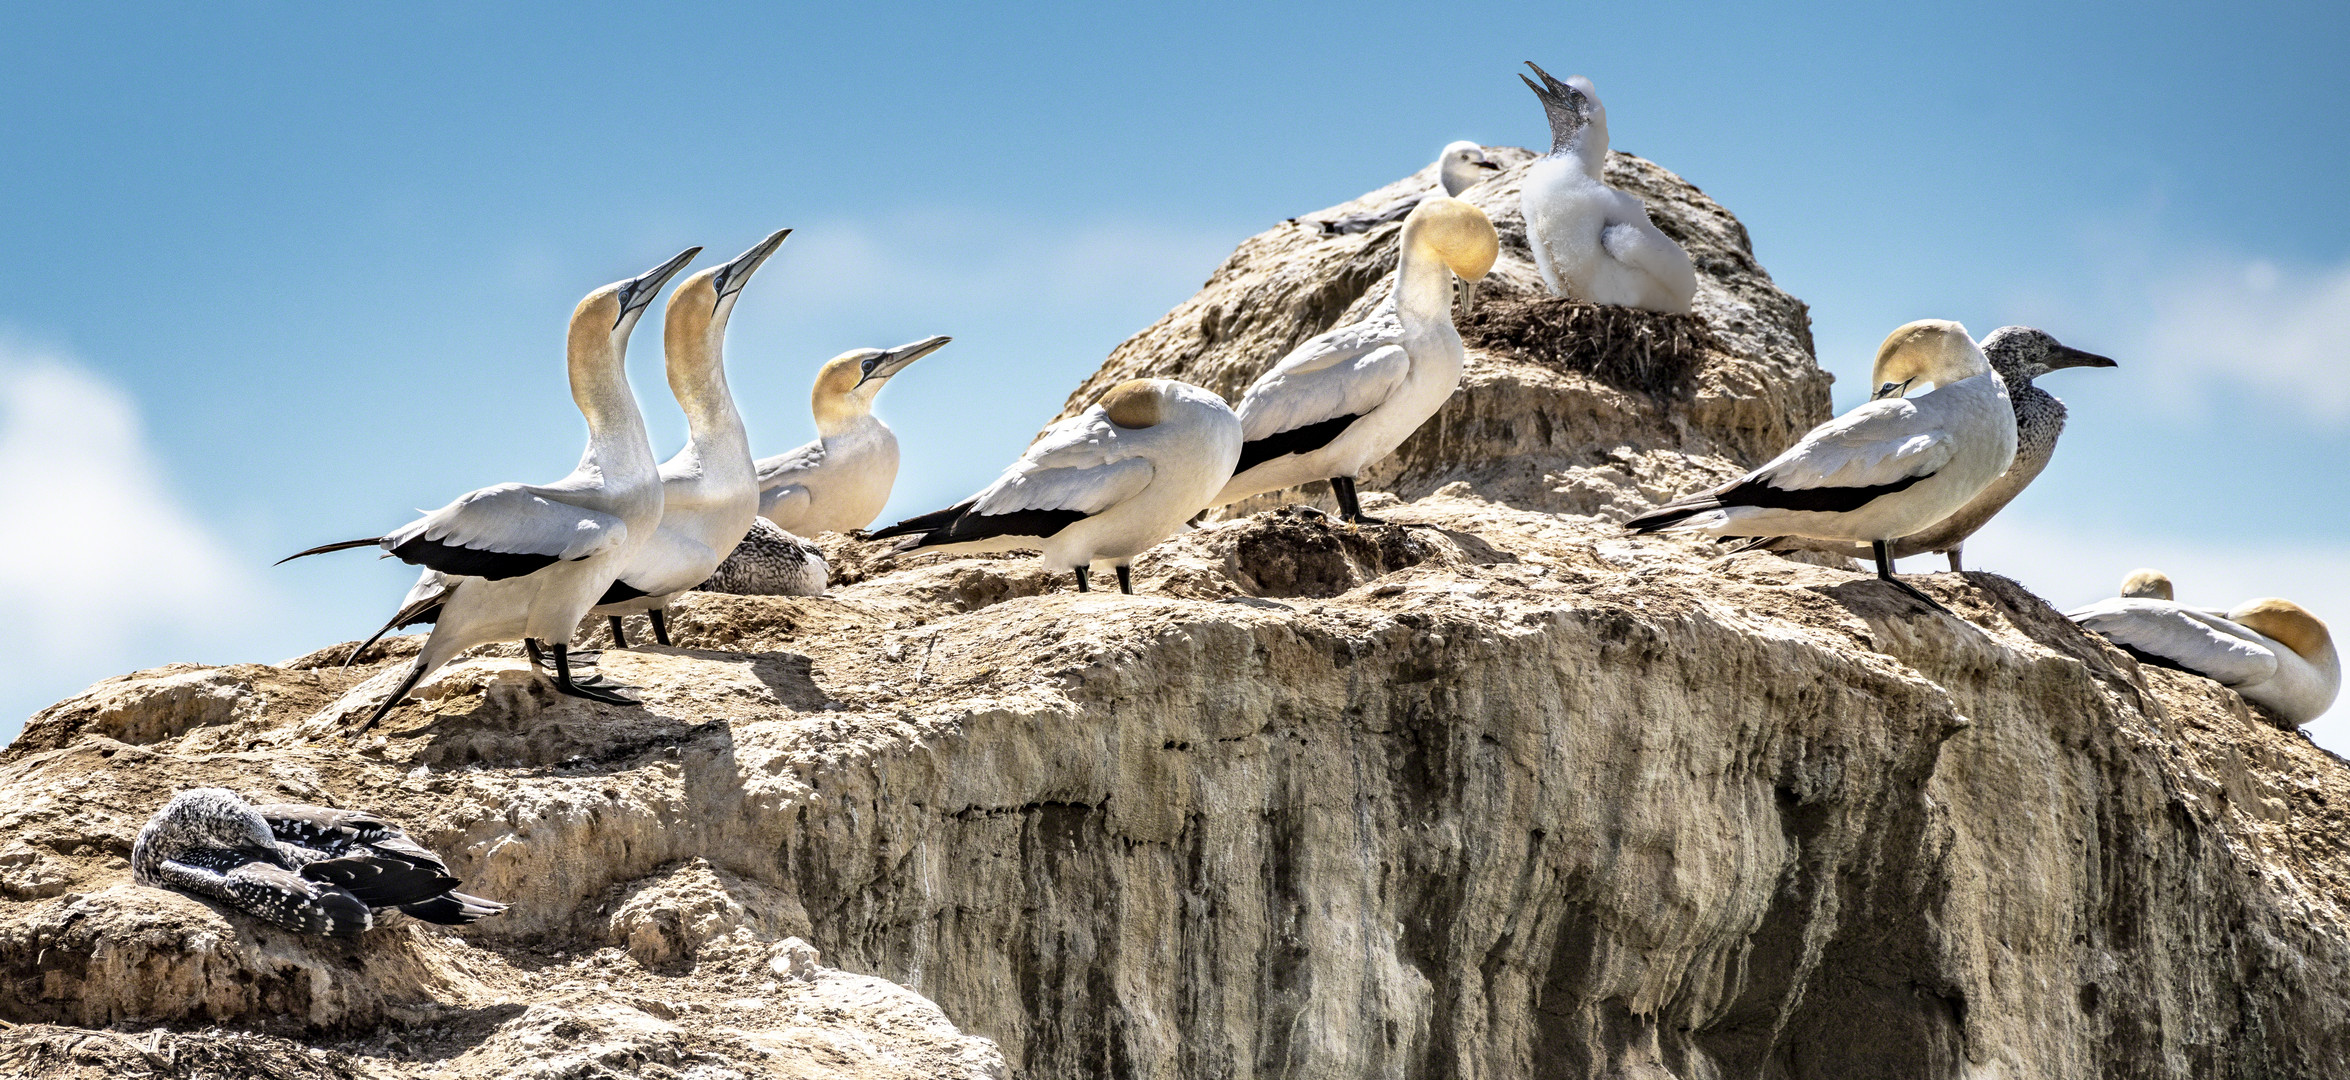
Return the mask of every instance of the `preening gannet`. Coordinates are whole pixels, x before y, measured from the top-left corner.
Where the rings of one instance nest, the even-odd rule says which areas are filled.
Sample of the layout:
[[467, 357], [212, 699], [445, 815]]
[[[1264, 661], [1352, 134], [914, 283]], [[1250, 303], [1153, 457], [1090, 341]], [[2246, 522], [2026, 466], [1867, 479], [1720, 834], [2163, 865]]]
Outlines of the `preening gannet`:
[[602, 596], [592, 613], [609, 617], [614, 646], [626, 647], [622, 616], [637, 612], [647, 612], [658, 644], [670, 645], [663, 610], [672, 598], [704, 582], [735, 549], [758, 518], [760, 493], [746, 433], [726, 381], [723, 354], [726, 325], [745, 283], [791, 232], [779, 230], [728, 263], [687, 277], [670, 296], [665, 309], [664, 340], [668, 382], [688, 421], [689, 437], [685, 446], [659, 469], [664, 500], [659, 525], [651, 541], [638, 551]]
[[886, 350], [861, 349], [841, 354], [823, 365], [812, 392], [812, 407], [820, 438], [790, 452], [758, 461], [761, 516], [798, 537], [825, 531], [847, 532], [868, 527], [888, 501], [900, 461], [895, 433], [871, 411], [875, 397], [891, 377], [953, 340], [946, 336], [934, 336]]
[[1361, 513], [1354, 485], [1358, 472], [1389, 454], [1440, 409], [1457, 386], [1466, 357], [1452, 320], [1453, 274], [1473, 283], [1484, 278], [1498, 255], [1498, 236], [1485, 214], [1467, 202], [1432, 193], [1411, 211], [1402, 230], [1395, 286], [1389, 300], [1362, 321], [1329, 331], [1301, 344], [1251, 386], [1237, 408], [1246, 438], [1235, 473], [1207, 505], [1214, 506], [1316, 480], [1329, 480], [1346, 521], [1374, 522]]
[[1079, 592], [1088, 590], [1088, 567], [1099, 560], [1113, 563], [1122, 592], [1132, 593], [1130, 569], [1133, 557], [1173, 533], [1205, 506], [1232, 472], [1243, 442], [1240, 420], [1220, 397], [1202, 388], [1165, 379], [1137, 379], [1118, 384], [1086, 411], [1051, 426], [989, 488], [953, 507], [907, 520], [874, 533], [874, 538], [901, 536], [900, 552], [922, 548], [974, 552], [1040, 549], [1048, 569], [1074, 569]]
[[1521, 206], [1533, 258], [1552, 293], [1585, 302], [1677, 313], [1690, 312], [1696, 287], [1695, 271], [1686, 252], [1653, 224], [1640, 198], [1608, 186], [1603, 178], [1609, 143], [1606, 113], [1589, 80], [1575, 75], [1562, 83], [1528, 61], [1542, 83], [1520, 76], [1542, 102], [1552, 131], [1551, 152], [1528, 167], [1521, 186]]
[[[131, 855], [134, 881], [214, 900], [297, 933], [354, 936], [374, 925], [375, 912], [396, 907], [430, 921], [465, 924], [503, 909], [503, 905], [451, 892], [459, 882], [446, 874], [446, 865], [393, 828], [365, 814], [350, 817], [382, 826], [384, 833], [350, 821], [349, 832], [376, 834], [377, 840], [327, 844], [312, 842], [326, 833], [297, 827], [291, 838], [278, 832], [262, 812], [225, 788], [196, 788], [177, 793], [138, 833]], [[341, 812], [289, 806], [271, 809], [335, 815]]]
[[707, 580], [697, 587], [699, 591], [741, 595], [823, 596], [829, 585], [829, 566], [821, 550], [809, 541], [787, 531], [762, 518], [755, 518], [748, 534]]
[[2169, 580], [2151, 571], [2139, 571], [2124, 582], [2124, 594], [2067, 613], [2068, 618], [2119, 646], [2140, 660], [2207, 676], [2298, 726], [2325, 714], [2337, 695], [2341, 684], [2341, 664], [2327, 626], [2299, 605], [2277, 598], [2254, 599], [2225, 612], [2191, 607], [2169, 600]]
[[[1737, 480], [1630, 519], [1625, 525], [1637, 532], [1699, 531], [1721, 536], [1791, 536], [1870, 544], [1880, 577], [1932, 606], [1931, 598], [1893, 576], [1889, 542], [1943, 520], [1976, 497], [2010, 466], [2016, 451], [2016, 424], [2005, 388], [1960, 323], [1924, 319], [1898, 328], [1882, 343], [1875, 363], [1882, 382], [1873, 400], [1812, 430], [1779, 457]], [[1918, 382], [1931, 382], [1935, 389], [1907, 399], [1899, 395]]]
[[[1499, 171], [1501, 167], [1489, 159], [1483, 147], [1472, 141], [1463, 140], [1450, 143], [1444, 148], [1436, 162], [1439, 188], [1447, 195], [1456, 196]], [[1397, 200], [1377, 210], [1318, 222], [1321, 232], [1326, 235], [1361, 233], [1378, 225], [1402, 219], [1429, 194], [1424, 192]]]
[[418, 581], [390, 626], [432, 620], [435, 628], [399, 686], [360, 727], [376, 723], [425, 677], [466, 648], [521, 638], [537, 666], [542, 641], [553, 650], [555, 688], [562, 693], [619, 704], [636, 704], [627, 696], [570, 676], [567, 646], [579, 622], [658, 529], [663, 503], [661, 479], [625, 370], [626, 342], [643, 311], [666, 282], [701, 250], [696, 246], [637, 277], [602, 287], [583, 299], [572, 314], [566, 341], [571, 395], [588, 422], [590, 440], [580, 463], [569, 476], [550, 485], [503, 484], [476, 490], [388, 535], [319, 546], [287, 558], [372, 545], [442, 575]]
[[[1953, 573], [1962, 570], [1962, 544], [2023, 491], [2047, 467], [2068, 416], [2063, 402], [2034, 383], [2037, 376], [2066, 367], [2116, 367], [2112, 359], [2063, 345], [2042, 330], [2010, 325], [1994, 331], [1979, 346], [2008, 393], [2017, 428], [2018, 441], [2014, 461], [2000, 477], [1952, 515], [1922, 531], [1893, 541], [1889, 553], [1896, 560], [1927, 552], [1945, 553]], [[1867, 547], [1798, 538], [1777, 538], [1745, 545], [1750, 548], [1819, 550], [1864, 559], [1873, 557]], [[1883, 386], [1888, 380], [1882, 371], [1872, 374], [1872, 386]]]

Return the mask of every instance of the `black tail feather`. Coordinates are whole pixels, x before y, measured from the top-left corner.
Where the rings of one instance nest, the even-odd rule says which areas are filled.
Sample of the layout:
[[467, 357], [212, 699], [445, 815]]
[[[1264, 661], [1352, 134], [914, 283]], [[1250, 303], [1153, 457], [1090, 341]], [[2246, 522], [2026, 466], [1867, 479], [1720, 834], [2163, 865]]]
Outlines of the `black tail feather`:
[[866, 538], [875, 540], [928, 532], [945, 527], [972, 509], [976, 503], [975, 498], [941, 510], [906, 519], [885, 528], [868, 533]]
[[272, 565], [279, 565], [297, 559], [313, 555], [370, 546], [378, 546], [381, 542], [381, 538], [365, 538], [321, 545], [290, 555]]
[[504, 911], [508, 905], [452, 891], [424, 901], [401, 906], [400, 910], [414, 918], [442, 925], [465, 925]]

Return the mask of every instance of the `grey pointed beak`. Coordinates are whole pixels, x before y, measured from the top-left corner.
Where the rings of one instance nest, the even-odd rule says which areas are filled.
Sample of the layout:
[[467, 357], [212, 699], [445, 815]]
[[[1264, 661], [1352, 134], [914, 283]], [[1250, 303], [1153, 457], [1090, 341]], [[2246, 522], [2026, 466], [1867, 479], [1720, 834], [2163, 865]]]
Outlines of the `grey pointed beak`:
[[793, 230], [786, 228], [771, 234], [757, 245], [733, 259], [718, 270], [713, 281], [714, 291], [714, 305], [741, 291], [751, 276], [780, 246]]
[[1900, 397], [1915, 380], [1911, 379], [1896, 383], [1890, 382], [1881, 385], [1872, 396], [1872, 400], [1881, 400]]
[[937, 335], [888, 350], [867, 367], [857, 386], [861, 386], [868, 382], [888, 379], [918, 360], [951, 342], [951, 336]]
[[1491, 171], [1500, 171], [1502, 167], [1497, 163], [1487, 160], [1479, 160], [1473, 163], [1476, 167]]
[[2046, 366], [2051, 370], [2078, 367], [2109, 368], [2118, 366], [2115, 361], [2107, 357], [2062, 345], [2057, 345]]
[[671, 277], [684, 268], [703, 249], [697, 245], [682, 252], [646, 273], [622, 283], [618, 291], [619, 312], [614, 324], [615, 330], [633, 313], [646, 307]]

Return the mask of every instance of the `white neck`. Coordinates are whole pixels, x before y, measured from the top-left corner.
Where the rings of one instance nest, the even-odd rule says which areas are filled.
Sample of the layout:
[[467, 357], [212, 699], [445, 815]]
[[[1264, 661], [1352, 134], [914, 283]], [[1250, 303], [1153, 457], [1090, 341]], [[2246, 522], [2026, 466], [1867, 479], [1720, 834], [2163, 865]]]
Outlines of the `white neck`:
[[1400, 314], [1408, 323], [1440, 321], [1449, 326], [1453, 301], [1453, 274], [1440, 255], [1424, 242], [1419, 242], [1408, 226], [1402, 239], [1393, 298]]

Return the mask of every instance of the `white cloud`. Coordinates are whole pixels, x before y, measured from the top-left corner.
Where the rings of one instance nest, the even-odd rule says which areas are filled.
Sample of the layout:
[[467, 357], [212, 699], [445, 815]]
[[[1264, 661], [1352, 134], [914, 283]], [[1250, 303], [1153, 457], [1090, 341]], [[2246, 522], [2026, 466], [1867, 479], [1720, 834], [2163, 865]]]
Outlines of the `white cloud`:
[[0, 522], [0, 595], [8, 596], [10, 612], [0, 623], [0, 699], [13, 702], [32, 692], [51, 693], [60, 673], [112, 674], [144, 643], [243, 624], [255, 610], [253, 581], [212, 534], [184, 508], [147, 443], [136, 405], [123, 391], [99, 375], [57, 354], [0, 339]]

